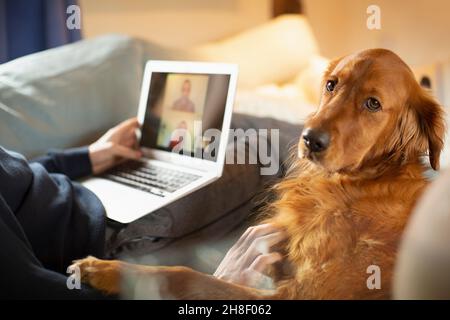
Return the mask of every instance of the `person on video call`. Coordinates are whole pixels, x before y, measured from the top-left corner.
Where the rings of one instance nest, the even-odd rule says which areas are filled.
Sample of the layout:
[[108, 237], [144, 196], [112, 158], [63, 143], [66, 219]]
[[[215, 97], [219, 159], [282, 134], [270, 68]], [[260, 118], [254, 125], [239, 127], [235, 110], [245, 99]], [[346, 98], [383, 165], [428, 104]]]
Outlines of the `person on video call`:
[[184, 149], [184, 144], [182, 144], [185, 138], [188, 129], [187, 124], [185, 120], [182, 120], [177, 126], [175, 130], [170, 137], [170, 140], [168, 146], [169, 150], [173, 150], [176, 146], [178, 146]]
[[182, 85], [181, 92], [182, 96], [176, 100], [173, 104], [172, 109], [174, 110], [188, 112], [195, 112], [195, 106], [193, 102], [191, 101], [189, 97], [191, 92], [191, 81], [187, 79], [185, 79]]
[[[139, 149], [135, 132], [139, 125], [134, 117], [111, 129], [98, 140], [89, 146], [61, 151], [54, 151], [45, 156], [29, 161], [23, 156], [0, 147], [0, 241], [2, 248], [0, 252], [0, 298], [39, 298], [58, 299], [79, 298], [86, 299], [103, 297], [100, 293], [84, 285], [79, 289], [69, 290], [67, 284], [67, 268], [73, 260], [91, 255], [101, 257], [105, 255], [105, 210], [97, 197], [87, 189], [73, 181], [91, 174], [100, 174], [126, 159], [136, 160], [142, 157], [142, 153]], [[252, 277], [260, 274], [268, 266], [280, 258], [278, 253], [261, 253], [253, 243], [263, 237], [277, 239], [280, 233], [269, 225], [261, 225], [244, 234], [223, 260], [216, 272], [215, 276], [224, 280], [249, 285]]]

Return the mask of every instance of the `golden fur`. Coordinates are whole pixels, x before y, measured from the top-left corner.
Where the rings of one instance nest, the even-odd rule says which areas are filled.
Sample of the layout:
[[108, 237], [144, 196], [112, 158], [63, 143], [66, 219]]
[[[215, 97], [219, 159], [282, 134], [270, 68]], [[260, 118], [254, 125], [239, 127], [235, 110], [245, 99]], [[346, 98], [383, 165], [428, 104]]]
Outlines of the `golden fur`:
[[[413, 207], [428, 183], [424, 176], [425, 167], [420, 158], [428, 153], [432, 168], [438, 169], [444, 133], [443, 109], [416, 82], [410, 69], [397, 55], [385, 49], [371, 49], [332, 61], [324, 76], [323, 92], [319, 109], [305, 122], [305, 128], [319, 129], [331, 135], [329, 147], [321, 152], [311, 152], [301, 140], [298, 147], [298, 157], [284, 180], [275, 186], [278, 197], [269, 207], [270, 216], [267, 220], [285, 231], [288, 239], [284, 248], [286, 268], [277, 270], [277, 288], [273, 293], [231, 284], [183, 267], [153, 267], [132, 265], [117, 261], [105, 261], [89, 258], [78, 262], [86, 282], [108, 293], [118, 293], [120, 289], [120, 273], [125, 270], [149, 277], [164, 279], [160, 297], [201, 299], [254, 299], [269, 298], [292, 299], [375, 299], [390, 297], [392, 273], [400, 237]], [[378, 265], [381, 271], [381, 289], [368, 289], [366, 281], [369, 276], [366, 269], [371, 265]], [[381, 109], [375, 113], [365, 109], [364, 104], [368, 97], [376, 97], [381, 103]], [[329, 79], [338, 81], [332, 93], [324, 89]]]

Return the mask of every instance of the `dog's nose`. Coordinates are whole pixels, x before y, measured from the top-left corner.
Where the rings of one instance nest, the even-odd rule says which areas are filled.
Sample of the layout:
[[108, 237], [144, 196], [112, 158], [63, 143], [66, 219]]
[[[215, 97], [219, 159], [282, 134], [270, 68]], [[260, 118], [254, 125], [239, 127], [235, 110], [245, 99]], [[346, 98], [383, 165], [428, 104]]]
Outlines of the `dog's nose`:
[[307, 148], [312, 152], [320, 152], [325, 150], [329, 146], [330, 140], [329, 134], [325, 132], [309, 128], [303, 132], [302, 137]]

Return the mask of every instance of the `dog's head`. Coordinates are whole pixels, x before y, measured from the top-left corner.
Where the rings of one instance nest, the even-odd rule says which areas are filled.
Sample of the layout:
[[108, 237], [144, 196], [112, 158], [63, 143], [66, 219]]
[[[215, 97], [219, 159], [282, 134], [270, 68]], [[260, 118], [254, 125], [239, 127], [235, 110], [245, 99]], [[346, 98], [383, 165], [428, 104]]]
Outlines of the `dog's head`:
[[402, 161], [418, 157], [428, 152], [431, 166], [438, 170], [440, 153], [443, 146], [443, 138], [445, 130], [442, 107], [418, 84], [408, 66], [392, 51], [381, 49], [370, 49], [332, 61], [323, 78], [321, 102], [317, 110], [306, 122], [299, 145], [299, 156], [305, 157], [321, 166], [330, 172], [351, 172], [366, 167], [373, 167], [383, 161]]

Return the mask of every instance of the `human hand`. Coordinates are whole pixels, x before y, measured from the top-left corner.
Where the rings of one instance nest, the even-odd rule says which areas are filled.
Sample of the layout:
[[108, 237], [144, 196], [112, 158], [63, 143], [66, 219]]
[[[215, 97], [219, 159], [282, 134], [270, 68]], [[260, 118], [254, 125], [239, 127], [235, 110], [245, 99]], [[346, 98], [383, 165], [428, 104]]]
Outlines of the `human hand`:
[[91, 161], [93, 174], [98, 174], [107, 170], [121, 162], [125, 159], [131, 159], [136, 160], [142, 158], [142, 153], [138, 148], [138, 143], [136, 135], [136, 129], [140, 128], [137, 118], [131, 118], [121, 123], [107, 131], [101, 138], [89, 146], [89, 156]]
[[263, 274], [269, 266], [282, 259], [281, 253], [275, 252], [269, 252], [272, 247], [286, 238], [285, 234], [271, 224], [261, 225], [250, 227], [246, 231], [232, 248], [228, 252], [222, 261], [214, 274], [214, 276], [220, 279], [238, 284], [254, 287], [267, 286], [263, 283], [269, 278]]

